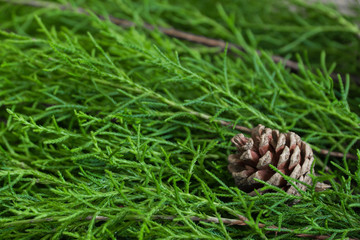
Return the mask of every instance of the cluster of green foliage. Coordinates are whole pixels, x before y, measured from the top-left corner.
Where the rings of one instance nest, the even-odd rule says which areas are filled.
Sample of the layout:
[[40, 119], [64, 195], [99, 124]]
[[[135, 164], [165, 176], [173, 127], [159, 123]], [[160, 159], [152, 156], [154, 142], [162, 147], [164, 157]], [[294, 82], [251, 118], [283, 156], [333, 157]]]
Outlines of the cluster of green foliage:
[[[66, 4], [91, 10], [94, 14], [85, 15], [75, 11], [32, 7], [0, 1], [0, 239], [183, 239], [290, 238], [300, 234], [328, 235], [332, 238], [359, 237], [360, 181], [360, 161], [316, 155], [316, 170], [321, 175], [312, 177], [314, 181], [328, 181], [333, 188], [316, 193], [313, 186], [299, 196], [291, 196], [276, 188], [273, 193], [251, 197], [235, 187], [227, 168], [227, 156], [236, 150], [229, 141], [238, 131], [219, 124], [221, 120], [249, 127], [261, 124], [284, 131], [295, 131], [317, 151], [321, 149], [357, 154], [359, 159], [360, 89], [346, 73], [359, 74], [359, 29], [352, 23], [357, 18], [342, 15], [329, 6], [307, 4], [305, 0], [210, 1], [126, 0], [103, 1], [97, 0], [58, 0], [58, 4]], [[141, 27], [145, 22], [164, 27], [173, 26], [181, 30], [234, 42], [246, 48], [246, 53], [212, 48], [168, 37], [157, 30], [151, 31]], [[299, 61], [301, 71], [294, 73], [271, 60], [272, 52]], [[109, 15], [135, 22], [137, 27], [123, 28], [98, 18], [96, 14]], [[249, 219], [246, 226], [224, 225], [222, 218], [238, 219], [239, 214]], [[191, 221], [191, 217], [216, 217], [220, 222]], [[343, 74], [336, 81], [329, 76], [335, 70]], [[107, 217], [106, 221], [95, 221], [94, 216]], [[255, 49], [265, 49], [259, 57]], [[333, 170], [324, 174], [325, 165]]]

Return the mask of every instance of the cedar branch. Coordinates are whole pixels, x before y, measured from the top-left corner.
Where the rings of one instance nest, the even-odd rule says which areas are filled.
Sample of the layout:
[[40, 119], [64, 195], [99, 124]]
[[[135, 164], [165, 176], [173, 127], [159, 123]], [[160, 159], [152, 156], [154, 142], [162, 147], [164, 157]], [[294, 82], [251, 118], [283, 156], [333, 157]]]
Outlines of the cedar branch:
[[[146, 29], [152, 31], [156, 29], [161, 32], [168, 36], [176, 38], [185, 40], [199, 44], [211, 47], [219, 47], [223, 50], [226, 46], [226, 42], [221, 39], [215, 39], [182, 31], [177, 29], [160, 27], [146, 23], [142, 26]], [[20, 5], [25, 5], [40, 8], [56, 9], [60, 10], [65, 11], [65, 10], [75, 12], [86, 15], [90, 15], [89, 11], [81, 7], [75, 8], [70, 5], [63, 5], [55, 3], [47, 2], [42, 2], [34, 0], [30, 1], [18, 0], [0, 0], [0, 1]], [[277, 55], [272, 55], [271, 57], [274, 62], [277, 63], [281, 62], [285, 67], [293, 71], [297, 72], [300, 70], [298, 62], [287, 59]], [[126, 28], [136, 26], [134, 22], [124, 19], [120, 19], [110, 15], [108, 18], [113, 24]], [[232, 43], [228, 43], [228, 50], [231, 51], [235, 49], [240, 50], [245, 52], [245, 50], [242, 46]], [[352, 76], [351, 79], [358, 85], [360, 85], [360, 80], [357, 76]], [[333, 73], [330, 75], [333, 79], [338, 80], [338, 73]], [[104, 15], [96, 14], [99, 19], [104, 20], [108, 19]], [[261, 55], [261, 50], [256, 50], [257, 54]]]
[[[196, 222], [201, 222], [214, 223], [218, 224], [221, 222], [227, 225], [232, 226], [247, 226], [248, 219], [241, 215], [237, 215], [238, 219], [221, 218], [213, 217], [199, 218], [201, 217], [191, 216], [189, 218], [190, 220]], [[43, 219], [33, 219], [25, 220], [14, 222], [7, 223], [3, 226], [12, 226], [22, 224], [34, 224], [46, 222], [52, 222], [57, 221], [57, 219], [49, 218]], [[276, 233], [280, 233], [283, 231], [289, 232], [289, 229], [285, 228], [279, 228], [274, 225], [267, 227], [264, 223], [259, 223], [257, 227], [262, 228], [271, 231], [277, 230]], [[172, 215], [153, 215], [151, 218], [154, 220], [162, 220], [173, 221], [178, 218], [178, 216]], [[305, 238], [320, 239], [327, 239], [331, 237], [327, 235], [303, 234], [295, 234], [295, 236]], [[111, 218], [104, 216], [95, 216], [95, 221], [107, 221]], [[126, 220], [132, 220], [141, 221], [140, 217], [134, 216], [128, 216]], [[93, 219], [93, 216], [89, 216], [82, 219], [89, 221]], [[347, 238], [350, 240], [358, 240], [360, 239], [354, 238]], [[290, 232], [294, 232], [291, 229]]]
[[[226, 41], [219, 39], [214, 39], [203, 36], [190, 33], [182, 31], [172, 28], [168, 28], [160, 27], [146, 23], [142, 26], [145, 28], [152, 31], [156, 29], [165, 34], [172, 37], [185, 40], [207, 46], [212, 47], [219, 47], [223, 50], [226, 46]], [[75, 8], [70, 5], [63, 5], [55, 3], [38, 1], [34, 0], [30, 1], [18, 0], [1, 0], [1, 1], [19, 5], [24, 5], [39, 8], [57, 9], [63, 11], [65, 10], [75, 12], [86, 15], [90, 15], [89, 11], [81, 7]], [[299, 66], [297, 62], [290, 60], [285, 59], [281, 56], [273, 55], [272, 58], [275, 63], [282, 62], [286, 67], [295, 71], [299, 71]], [[124, 19], [120, 19], [110, 15], [108, 18], [113, 24], [126, 28], [136, 26], [134, 22]], [[246, 50], [242, 47], [233, 43], [228, 43], [228, 50], [237, 49], [242, 51]], [[98, 18], [102, 20], [106, 20], [106, 17], [98, 14], [96, 14]], [[259, 54], [261, 54], [260, 50], [255, 51]]]
[[[172, 37], [186, 40], [192, 42], [212, 47], [219, 47], [223, 49], [226, 47], [226, 42], [223, 40], [214, 39], [181, 31], [173, 28], [169, 28], [159, 27], [146, 23], [145, 22], [144, 27], [145, 28], [152, 31], [156, 29], [165, 34]], [[1, 1], [13, 4], [30, 6], [40, 8], [57, 9], [62, 11], [66, 10], [86, 15], [90, 14], [88, 10], [79, 7], [75, 8], [70, 5], [63, 5], [55, 3], [38, 1], [34, 0], [30, 1], [18, 0], [0, 0]], [[272, 60], [277, 63], [281, 62], [288, 68], [294, 71], [299, 71], [299, 65], [297, 62], [285, 59], [281, 56], [273, 55]], [[109, 20], [114, 24], [126, 28], [131, 27], [136, 25], [134, 22], [127, 20], [109, 16]], [[232, 123], [221, 120], [213, 120], [216, 122], [224, 126], [228, 126], [246, 133], [250, 133], [252, 130], [246, 127], [237, 125], [233, 125]], [[340, 152], [331, 152], [326, 149], [320, 149], [319, 153], [323, 155], [329, 155], [333, 157], [342, 158], [344, 157], [344, 154]], [[205, 114], [193, 111], [189, 112], [189, 113], [204, 119], [209, 120], [211, 117]], [[246, 51], [243, 47], [229, 42], [228, 47], [229, 50], [234, 49], [238, 49], [242, 51]], [[357, 160], [357, 157], [354, 155], [349, 153], [345, 156], [350, 159]], [[107, 17], [97, 14], [98, 18], [105, 21]], [[334, 73], [330, 76], [337, 80], [337, 74]], [[360, 85], [360, 80], [355, 79], [356, 83]], [[260, 55], [261, 51], [257, 50], [256, 52]]]

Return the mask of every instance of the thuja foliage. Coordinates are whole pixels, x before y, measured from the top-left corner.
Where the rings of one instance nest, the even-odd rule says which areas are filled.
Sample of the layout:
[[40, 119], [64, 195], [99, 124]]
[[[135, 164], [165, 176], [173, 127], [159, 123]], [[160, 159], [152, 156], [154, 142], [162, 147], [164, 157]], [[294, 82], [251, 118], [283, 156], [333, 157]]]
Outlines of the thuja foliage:
[[[220, 124], [219, 120], [250, 127], [261, 124], [284, 131], [295, 131], [317, 151], [323, 149], [359, 155], [359, 88], [346, 73], [358, 73], [358, 31], [351, 18], [340, 14], [330, 6], [307, 4], [301, 1], [199, 1], [194, 3], [181, 1], [74, 1], [57, 2], [91, 10], [89, 16], [78, 12], [0, 3], [0, 201], [0, 239], [229, 239], [292, 238], [300, 234], [325, 235], [333, 238], [359, 238], [360, 178], [360, 160], [338, 159], [316, 154], [316, 170], [320, 175], [312, 175], [314, 182], [327, 181], [333, 188], [320, 193], [315, 191], [313, 186], [299, 196], [291, 196], [275, 188], [273, 193], [251, 197], [236, 188], [227, 169], [227, 155], [235, 151], [229, 140], [239, 131]], [[164, 27], [173, 26], [182, 30], [235, 42], [248, 50], [232, 52], [186, 42], [166, 36], [157, 30], [147, 30], [141, 27], [145, 22]], [[300, 71], [295, 73], [272, 61], [273, 52], [299, 61]], [[98, 14], [132, 20], [137, 26], [123, 28], [98, 18]], [[223, 218], [238, 219], [239, 214], [247, 218], [246, 226], [225, 225]], [[204, 219], [215, 216], [219, 222], [192, 221], [193, 217]], [[335, 70], [341, 73], [336, 80], [329, 76]], [[267, 50], [257, 55], [255, 47]], [[325, 167], [332, 169], [325, 173]]]

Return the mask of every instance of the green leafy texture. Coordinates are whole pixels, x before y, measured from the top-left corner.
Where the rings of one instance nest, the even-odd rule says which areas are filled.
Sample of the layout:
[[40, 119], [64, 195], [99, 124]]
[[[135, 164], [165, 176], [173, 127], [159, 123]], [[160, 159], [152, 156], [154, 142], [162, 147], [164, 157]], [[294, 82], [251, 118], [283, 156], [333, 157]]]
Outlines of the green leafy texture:
[[[235, 187], [227, 168], [227, 155], [235, 151], [228, 140], [238, 132], [218, 123], [222, 120], [250, 127], [259, 123], [285, 131], [295, 131], [316, 150], [323, 149], [355, 154], [359, 144], [359, 90], [348, 76], [334, 83], [330, 76], [336, 59], [338, 72], [353, 73], [358, 69], [357, 30], [351, 22], [351, 17], [341, 15], [326, 5], [311, 6], [302, 1], [232, 1], [191, 2], [147, 1], [74, 1], [68, 3], [97, 13], [131, 20], [140, 26], [123, 29], [107, 21], [100, 21], [95, 14], [85, 15], [75, 12], [0, 3], [1, 16], [0, 49], [0, 239], [117, 239], [123, 237], [145, 239], [174, 239], [289, 238], [299, 234], [329, 235], [333, 238], [358, 237], [360, 197], [360, 161], [335, 159], [319, 155], [315, 159], [334, 170], [314, 177], [314, 182], [328, 180], [333, 189], [318, 193], [313, 186], [299, 196], [290, 196], [272, 186], [264, 186], [277, 192], [251, 198]], [[159, 26], [172, 26], [195, 33], [234, 42], [243, 46], [248, 52], [232, 53], [170, 38], [156, 30], [151, 31], [140, 28], [144, 21]], [[271, 60], [271, 52], [294, 58], [300, 63], [300, 73], [293, 73]], [[247, 226], [230, 226], [223, 223], [222, 218], [237, 219], [239, 214], [248, 218]], [[217, 217], [220, 223], [194, 222], [190, 217]], [[95, 216], [107, 217], [107, 221], [96, 221]], [[267, 50], [258, 55], [255, 48]], [[265, 224], [266, 228], [259, 228], [258, 223]], [[171, 220], [158, 216], [173, 216]], [[290, 205], [295, 199], [299, 204]]]

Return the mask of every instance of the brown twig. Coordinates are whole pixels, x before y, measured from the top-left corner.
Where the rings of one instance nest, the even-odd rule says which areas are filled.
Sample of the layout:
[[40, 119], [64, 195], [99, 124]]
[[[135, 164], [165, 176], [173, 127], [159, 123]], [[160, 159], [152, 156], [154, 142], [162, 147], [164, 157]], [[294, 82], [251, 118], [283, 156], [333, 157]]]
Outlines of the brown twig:
[[[248, 226], [248, 219], [244, 216], [238, 214], [238, 219], [221, 218], [213, 217], [199, 218], [201, 217], [191, 216], [189, 218], [190, 220], [196, 222], [201, 222], [214, 223], [219, 224], [221, 220], [221, 222], [229, 226]], [[53, 222], [58, 220], [54, 218], [42, 218], [38, 219], [30, 219], [10, 222], [8, 223], [3, 223], [3, 227], [6, 226], [22, 225], [27, 224], [35, 224], [47, 222]], [[272, 232], [278, 233], [282, 233], [282, 231], [287, 232], [294, 232], [293, 230], [286, 228], [278, 228], [276, 225], [268, 226], [262, 223], [258, 223], [258, 227], [268, 229]], [[154, 220], [162, 220], [173, 221], [178, 218], [178, 216], [172, 215], [153, 215], [150, 217]], [[326, 235], [304, 234], [295, 234], [295, 236], [299, 237], [317, 239], [327, 239], [331, 236]], [[107, 221], [111, 218], [104, 216], [95, 216], [95, 221]], [[136, 216], [127, 216], [126, 219], [131, 220], [141, 221], [142, 219]], [[85, 220], [89, 221], [93, 220], [94, 216], [88, 216], [79, 220]], [[350, 240], [358, 240], [360, 239], [354, 238], [347, 238]]]
[[[339, 158], [343, 158], [344, 156], [344, 154], [339, 152], [330, 152], [330, 151], [325, 149], [321, 149], [319, 153], [323, 154], [324, 155], [328, 155]], [[353, 159], [353, 160], [357, 160], [357, 157], [353, 154], [347, 153], [346, 156], [346, 158]]]
[[[215, 223], [219, 225], [220, 221], [225, 224], [231, 226], [247, 226], [249, 220], [245, 217], [241, 215], [238, 215], [238, 219], [221, 218], [213, 217], [199, 218], [201, 217], [191, 216], [189, 218], [190, 220], [196, 222], [200, 222]], [[295, 236], [299, 237], [317, 239], [321, 240], [330, 238], [330, 236], [328, 235], [303, 234], [302, 234], [295, 234]], [[179, 216], [169, 215], [153, 215], [151, 218], [154, 220], [163, 220], [174, 221]], [[280, 230], [280, 232], [276, 231], [275, 233], [281, 233], [281, 231], [284, 231], [289, 232], [289, 229], [285, 228], [280, 228], [280, 229], [276, 226], [274, 225], [266, 227], [266, 225], [262, 223], [259, 223], [258, 226], [260, 228], [265, 228], [273, 230], [276, 229], [276, 230]], [[96, 215], [95, 220], [100, 221], [106, 221], [110, 218], [102, 216], [97, 216]], [[84, 219], [88, 220], [92, 220], [94, 218], [91, 216], [89, 216]], [[349, 238], [349, 240], [359, 240], [356, 238]], [[138, 219], [134, 218], [134, 219], [138, 220], [142, 219]], [[290, 230], [291, 233], [294, 230]]]
[[[242, 215], [238, 215], [238, 219], [221, 218], [213, 217], [199, 218], [201, 217], [191, 216], [189, 218], [190, 220], [196, 222], [201, 222], [214, 223], [219, 224], [221, 220], [221, 222], [227, 225], [232, 226], [247, 226], [248, 219]], [[52, 222], [57, 221], [57, 219], [51, 218], [44, 218], [42, 219], [30, 219], [11, 222], [2, 224], [5, 226], [9, 226], [29, 224], [35, 224], [47, 222]], [[179, 216], [169, 215], [153, 215], [150, 217], [154, 220], [159, 220], [174, 221]], [[260, 222], [257, 227], [262, 228], [271, 229], [271, 231], [275, 230], [279, 230], [280, 232], [276, 231], [274, 233], [282, 233], [280, 231], [290, 232], [294, 232], [286, 228], [279, 228], [274, 225], [266, 227], [266, 225]], [[294, 234], [298, 237], [303, 237], [315, 239], [326, 239], [330, 237], [326, 235], [304, 234]], [[95, 221], [107, 221], [111, 218], [104, 216], [95, 216]], [[142, 219], [136, 216], [127, 216], [126, 219], [129, 220], [141, 221]], [[94, 216], [88, 216], [79, 220], [85, 220], [89, 221], [93, 220]], [[351, 240], [359, 240], [357, 239], [350, 239]]]
[[[230, 122], [229, 122], [222, 120], [216, 120], [216, 119], [212, 121], [221, 124], [219, 125], [227, 126], [231, 128], [233, 128], [246, 133], [251, 133], [251, 129], [243, 126], [237, 125], [235, 125]], [[195, 111], [189, 111], [189, 113], [195, 116], [199, 117], [208, 121], [212, 118], [212, 117], [206, 114], [197, 112]]]
[[[181, 31], [173, 28], [169, 28], [157, 27], [153, 25], [145, 23], [144, 28], [151, 30], [157, 29], [161, 32], [169, 36], [212, 47], [216, 47], [225, 48], [226, 42], [223, 40], [214, 39]], [[55, 3], [47, 2], [42, 2], [34, 0], [30, 1], [18, 0], [0, 0], [0, 1], [7, 2], [12, 4], [25, 5], [40, 8], [56, 9], [63, 10], [67, 10], [75, 12], [86, 15], [89, 15], [89, 11], [83, 8], [74, 8], [69, 5], [63, 5]], [[274, 55], [273, 54], [272, 59], [275, 63], [282, 62], [286, 67], [295, 71], [299, 71], [299, 65], [296, 61], [287, 60], [280, 56]], [[136, 25], [134, 22], [127, 20], [109, 16], [108, 18], [112, 23], [125, 28], [131, 27]], [[221, 120], [213, 120], [224, 126], [228, 126], [246, 133], [250, 133], [251, 129], [243, 126], [235, 125], [235, 127], [232, 123]], [[344, 157], [344, 154], [339, 152], [331, 152], [325, 149], [322, 149], [318, 152], [323, 155], [328, 155], [340, 158]], [[198, 116], [204, 119], [209, 120], [211, 117], [205, 114], [199, 113], [200, 112], [191, 111], [190, 113], [194, 115]], [[238, 45], [229, 42], [228, 46], [229, 50], [234, 49], [238, 49], [244, 52], [244, 48]], [[355, 155], [348, 153], [346, 156], [347, 158], [357, 160], [357, 158]], [[97, 15], [100, 20], [107, 20], [103, 15]], [[337, 74], [332, 74], [332, 78], [337, 78]], [[256, 52], [260, 55], [261, 51], [257, 50]]]
[[[165, 34], [172, 37], [185, 40], [196, 43], [212, 47], [218, 47], [222, 49], [226, 48], [226, 43], [224, 40], [211, 38], [186, 32], [172, 28], [168, 28], [160, 27], [146, 23], [142, 26], [145, 28], [152, 31], [156, 29]], [[75, 8], [70, 5], [63, 5], [55, 3], [47, 2], [42, 2], [34, 0], [31, 1], [27, 0], [0, 0], [0, 1], [7, 2], [12, 4], [25, 5], [39, 8], [43, 8], [65, 10], [75, 12], [86, 15], [89, 15], [89, 11], [83, 8]], [[281, 62], [285, 67], [294, 71], [298, 72], [300, 68], [298, 62], [293, 61], [282, 57], [277, 55], [272, 55], [271, 57], [274, 62], [277, 63]], [[124, 19], [120, 19], [110, 15], [108, 18], [112, 23], [125, 28], [136, 26], [134, 22]], [[236, 49], [238, 50], [245, 51], [245, 49], [241, 46], [233, 43], [229, 43], [228, 46], [229, 51]], [[352, 76], [352, 79], [356, 84], [360, 85], [360, 79]], [[97, 17], [102, 20], [106, 20], [106, 17], [101, 15], [97, 14]], [[330, 75], [334, 79], [338, 79], [338, 74], [334, 73]], [[261, 50], [256, 50], [257, 54], [261, 55]]]
[[[187, 218], [192, 221], [197, 222], [201, 222], [214, 223], [218, 224], [221, 222], [229, 226], [248, 226], [248, 218], [241, 215], [237, 215], [238, 219], [237, 219], [210, 217], [201, 218], [196, 216], [191, 216]], [[51, 222], [58, 221], [58, 218], [38, 218], [36, 219], [29, 219], [5, 223], [1, 226], [6, 227], [18, 225], [35, 224], [47, 222]], [[266, 229], [272, 232], [275, 230], [275, 234], [282, 233], [294, 232], [295, 231], [287, 228], [280, 228], [274, 225], [268, 226], [262, 223], [258, 223], [258, 227]], [[162, 220], [173, 221], [180, 217], [173, 215], [153, 215], [150, 217], [154, 220]], [[321, 239], [327, 239], [331, 236], [326, 235], [304, 234], [296, 234], [295, 232], [295, 236], [304, 238]], [[111, 218], [104, 216], [95, 216], [95, 221], [107, 221]], [[130, 220], [141, 221], [142, 219], [137, 216], [126, 216], [126, 220]], [[89, 221], [93, 220], [94, 216], [87, 216], [78, 220], [85, 220]], [[358, 240], [360, 239], [354, 238], [347, 238], [350, 240]]]
[[[165, 34], [172, 37], [185, 40], [199, 44], [205, 45], [211, 47], [218, 47], [222, 49], [226, 48], [226, 42], [221, 39], [215, 39], [182, 31], [177, 29], [160, 27], [146, 23], [142, 26], [146, 29], [152, 31], [156, 29]], [[12, 4], [25, 5], [39, 8], [43, 8], [65, 10], [71, 11], [86, 15], [89, 15], [89, 11], [81, 7], [75, 8], [70, 5], [63, 5], [55, 3], [47, 2], [42, 2], [34, 0], [30, 1], [18, 0], [0, 0], [0, 1], [7, 2]], [[282, 56], [272, 55], [271, 57], [274, 62], [277, 63], [281, 62], [285, 67], [293, 71], [297, 72], [300, 70], [298, 62], [283, 58]], [[120, 19], [110, 15], [108, 18], [112, 23], [125, 28], [136, 26], [134, 22], [124, 19]], [[232, 43], [228, 43], [228, 50], [230, 51], [236, 49], [243, 51], [246, 51], [242, 46]], [[356, 76], [351, 76], [351, 80], [352, 80], [358, 85], [360, 85], [360, 78]], [[337, 73], [333, 73], [329, 75], [335, 80], [339, 79]], [[107, 20], [104, 16], [97, 14], [97, 17], [102, 20]], [[262, 54], [260, 50], [255, 51], [260, 55]]]

